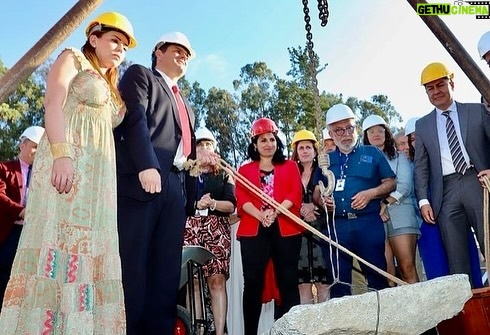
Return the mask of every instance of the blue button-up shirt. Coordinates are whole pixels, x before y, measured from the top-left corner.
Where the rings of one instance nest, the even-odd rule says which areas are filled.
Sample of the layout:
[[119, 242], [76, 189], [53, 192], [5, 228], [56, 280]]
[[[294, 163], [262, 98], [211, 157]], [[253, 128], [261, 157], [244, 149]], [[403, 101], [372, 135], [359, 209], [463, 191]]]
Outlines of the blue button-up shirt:
[[367, 206], [361, 210], [355, 210], [351, 208], [352, 197], [361, 191], [376, 187], [380, 185], [382, 180], [388, 178], [394, 178], [395, 175], [383, 153], [376, 147], [368, 145], [362, 145], [357, 144], [353, 151], [346, 155], [342, 153], [337, 149], [329, 154], [330, 160], [330, 169], [334, 174], [337, 181], [343, 177], [345, 180], [344, 190], [340, 191], [334, 190], [333, 195], [335, 202], [335, 216], [343, 216], [348, 213], [365, 214], [374, 213], [379, 214], [380, 208], [380, 203], [379, 199], [372, 199]]

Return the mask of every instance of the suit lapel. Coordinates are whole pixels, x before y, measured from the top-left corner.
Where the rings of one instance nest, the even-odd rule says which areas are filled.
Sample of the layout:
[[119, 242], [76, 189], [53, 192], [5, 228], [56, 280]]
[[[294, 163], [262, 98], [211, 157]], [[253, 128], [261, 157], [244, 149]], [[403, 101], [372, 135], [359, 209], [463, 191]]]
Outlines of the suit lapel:
[[[432, 150], [437, 153], [440, 153], [440, 147], [438, 132], [437, 121], [437, 113], [435, 109], [429, 114], [429, 121], [426, 125], [426, 129], [422, 130], [428, 134], [433, 134], [433, 135], [429, 137], [430, 141], [431, 149]], [[440, 161], [440, 155], [441, 154], [435, 156], [438, 156]]]
[[21, 167], [20, 160], [14, 160], [16, 161], [12, 161], [12, 168], [15, 172], [15, 181], [14, 181], [16, 185], [15, 189], [18, 191], [18, 195], [19, 203], [22, 195], [21, 192], [23, 192], [23, 185], [22, 172]]

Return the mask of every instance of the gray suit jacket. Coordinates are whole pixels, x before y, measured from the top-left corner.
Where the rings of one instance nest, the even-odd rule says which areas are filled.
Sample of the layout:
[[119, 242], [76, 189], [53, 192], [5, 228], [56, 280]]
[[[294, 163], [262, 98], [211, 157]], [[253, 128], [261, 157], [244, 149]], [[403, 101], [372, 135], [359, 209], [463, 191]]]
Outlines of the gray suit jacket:
[[[416, 122], [415, 137], [416, 137], [414, 170], [415, 174], [415, 188], [417, 199], [429, 199], [435, 215], [436, 220], [442, 204], [443, 190], [443, 178], [440, 151], [440, 146], [437, 131], [436, 112], [435, 108], [431, 113], [421, 118]], [[470, 161], [478, 172], [490, 168], [490, 116], [485, 110], [484, 105], [477, 103], [460, 103], [456, 102], [461, 133], [464, 145], [469, 156]]]

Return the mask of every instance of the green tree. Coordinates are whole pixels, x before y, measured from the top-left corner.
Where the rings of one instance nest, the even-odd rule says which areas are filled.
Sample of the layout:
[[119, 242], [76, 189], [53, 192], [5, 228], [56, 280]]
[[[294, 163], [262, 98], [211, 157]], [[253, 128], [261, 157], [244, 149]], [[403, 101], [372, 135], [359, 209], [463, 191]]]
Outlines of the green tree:
[[248, 144], [248, 132], [242, 127], [240, 127], [240, 117], [237, 99], [230, 93], [223, 89], [212, 87], [208, 92], [206, 100], [204, 104], [206, 112], [206, 119], [205, 124], [208, 129], [211, 130], [216, 137], [220, 155], [229, 163], [233, 166], [237, 167], [246, 158], [246, 148]]
[[403, 121], [401, 116], [396, 110], [386, 95], [379, 95], [375, 95], [371, 97], [371, 101], [359, 100], [355, 99], [355, 104], [353, 97], [352, 99], [354, 107], [358, 114], [359, 124], [361, 124], [367, 116], [375, 114], [381, 116], [390, 126], [395, 133], [398, 129], [392, 125]]
[[[18, 149], [19, 137], [27, 126], [38, 125], [43, 126], [44, 113], [42, 104], [45, 90], [45, 79], [43, 76], [43, 69], [41, 66], [40, 70], [36, 71], [9, 96], [4, 103], [0, 104], [0, 160], [4, 160], [13, 159], [18, 153]], [[0, 76], [2, 76], [8, 71], [0, 60]]]
[[249, 119], [255, 120], [260, 117], [268, 117], [272, 118], [271, 112], [272, 101], [274, 93], [274, 87], [278, 77], [270, 70], [264, 62], [254, 62], [256, 63], [244, 65], [241, 70], [239, 79], [233, 81], [233, 87], [240, 95], [240, 108], [248, 115]]

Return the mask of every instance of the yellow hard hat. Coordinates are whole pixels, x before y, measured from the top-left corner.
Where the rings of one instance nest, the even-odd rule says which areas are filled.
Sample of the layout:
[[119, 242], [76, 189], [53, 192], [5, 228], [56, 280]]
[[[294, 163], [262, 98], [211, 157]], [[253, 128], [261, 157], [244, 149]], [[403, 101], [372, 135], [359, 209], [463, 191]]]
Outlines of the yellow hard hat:
[[296, 143], [301, 141], [308, 140], [313, 142], [316, 147], [318, 147], [318, 143], [316, 138], [313, 132], [304, 129], [295, 133], [295, 134], [292, 141], [291, 146], [294, 150]]
[[130, 22], [127, 17], [119, 13], [115, 12], [107, 12], [102, 14], [101, 14], [92, 21], [90, 22], [85, 31], [87, 38], [93, 33], [97, 31], [100, 31], [105, 28], [114, 28], [120, 31], [126, 35], [129, 39], [129, 43], [128, 47], [131, 48], [135, 47], [137, 45], [137, 41], [134, 37], [134, 33], [133, 28]]
[[424, 85], [432, 81], [442, 78], [446, 78], [453, 79], [454, 73], [444, 64], [439, 62], [435, 62], [427, 65], [423, 70], [421, 74], [421, 85]]

